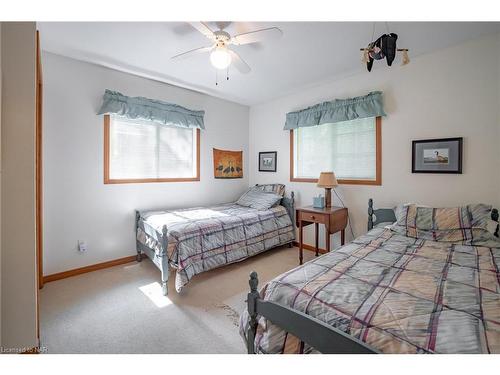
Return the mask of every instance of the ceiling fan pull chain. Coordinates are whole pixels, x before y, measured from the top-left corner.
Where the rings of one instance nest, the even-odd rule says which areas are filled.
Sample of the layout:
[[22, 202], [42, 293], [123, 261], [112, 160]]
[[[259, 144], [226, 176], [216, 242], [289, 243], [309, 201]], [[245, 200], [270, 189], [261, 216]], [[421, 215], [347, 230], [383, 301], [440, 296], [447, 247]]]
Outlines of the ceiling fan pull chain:
[[229, 66], [226, 71], [226, 79], [228, 82], [229, 78]]
[[215, 73], [216, 73], [215, 76], [216, 80], [215, 78], [215, 85], [218, 86], [218, 72], [216, 68]]

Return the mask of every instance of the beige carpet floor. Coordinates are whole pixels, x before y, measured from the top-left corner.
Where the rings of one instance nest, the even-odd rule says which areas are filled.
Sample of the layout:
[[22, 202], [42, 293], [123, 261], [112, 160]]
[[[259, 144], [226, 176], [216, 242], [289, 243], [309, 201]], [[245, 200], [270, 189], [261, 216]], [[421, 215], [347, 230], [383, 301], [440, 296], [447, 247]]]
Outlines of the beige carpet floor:
[[[175, 290], [173, 272], [170, 276], [168, 297], [162, 297], [159, 281], [160, 271], [148, 260], [114, 267], [48, 283], [41, 289], [40, 300], [41, 345], [49, 353], [245, 353], [245, 347], [238, 331], [239, 314], [244, 309], [250, 271], [258, 271], [261, 284], [298, 265], [298, 248], [281, 247], [261, 254], [249, 259], [195, 276], [179, 295]], [[314, 257], [312, 252], [305, 251], [305, 261]]]

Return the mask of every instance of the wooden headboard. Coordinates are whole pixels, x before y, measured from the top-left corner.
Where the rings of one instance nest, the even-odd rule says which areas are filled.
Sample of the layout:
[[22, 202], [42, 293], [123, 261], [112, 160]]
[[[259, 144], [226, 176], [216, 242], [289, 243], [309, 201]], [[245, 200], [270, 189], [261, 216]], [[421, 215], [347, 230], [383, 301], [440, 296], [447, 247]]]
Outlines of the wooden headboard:
[[[390, 222], [392, 223], [396, 221], [396, 217], [393, 209], [389, 208], [373, 209], [373, 200], [370, 198], [368, 202], [368, 230], [372, 230], [374, 226], [382, 222]], [[375, 220], [373, 219], [375, 215]]]

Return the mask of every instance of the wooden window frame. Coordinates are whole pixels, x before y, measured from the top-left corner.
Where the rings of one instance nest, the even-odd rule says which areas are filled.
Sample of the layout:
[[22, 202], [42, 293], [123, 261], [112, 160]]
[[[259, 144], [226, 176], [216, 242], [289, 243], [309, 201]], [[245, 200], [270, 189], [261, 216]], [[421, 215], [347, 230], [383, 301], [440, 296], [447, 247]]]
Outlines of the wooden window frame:
[[[381, 126], [382, 120], [380, 116], [376, 117], [376, 121], [375, 125], [376, 131], [376, 177], [374, 180], [364, 179], [337, 179], [339, 184], [362, 185], [374, 185], [378, 186], [382, 185], [382, 145]], [[293, 130], [290, 130], [290, 182], [296, 182], [317, 183], [319, 179], [311, 178], [298, 178], [294, 177], [294, 137]]]
[[196, 150], [196, 177], [180, 178], [154, 178], [132, 179], [113, 179], [109, 178], [110, 166], [110, 115], [104, 115], [104, 184], [115, 184], [138, 183], [148, 183], [171, 182], [187, 182], [200, 181], [200, 129], [196, 129], [196, 143], [197, 141]]

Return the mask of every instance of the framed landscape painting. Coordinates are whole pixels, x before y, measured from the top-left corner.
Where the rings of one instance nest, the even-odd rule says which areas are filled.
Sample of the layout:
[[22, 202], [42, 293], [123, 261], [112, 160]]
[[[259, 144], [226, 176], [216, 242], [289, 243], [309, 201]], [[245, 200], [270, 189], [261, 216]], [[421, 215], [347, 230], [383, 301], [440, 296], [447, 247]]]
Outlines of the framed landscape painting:
[[275, 151], [271, 152], [259, 152], [259, 171], [262, 172], [276, 172], [277, 157], [277, 153], [278, 152]]
[[243, 170], [242, 157], [243, 151], [238, 151], [220, 150], [213, 148], [214, 168], [214, 177], [224, 179], [243, 178]]
[[418, 140], [412, 141], [412, 173], [447, 173], [462, 174], [462, 158], [463, 138], [451, 138]]

